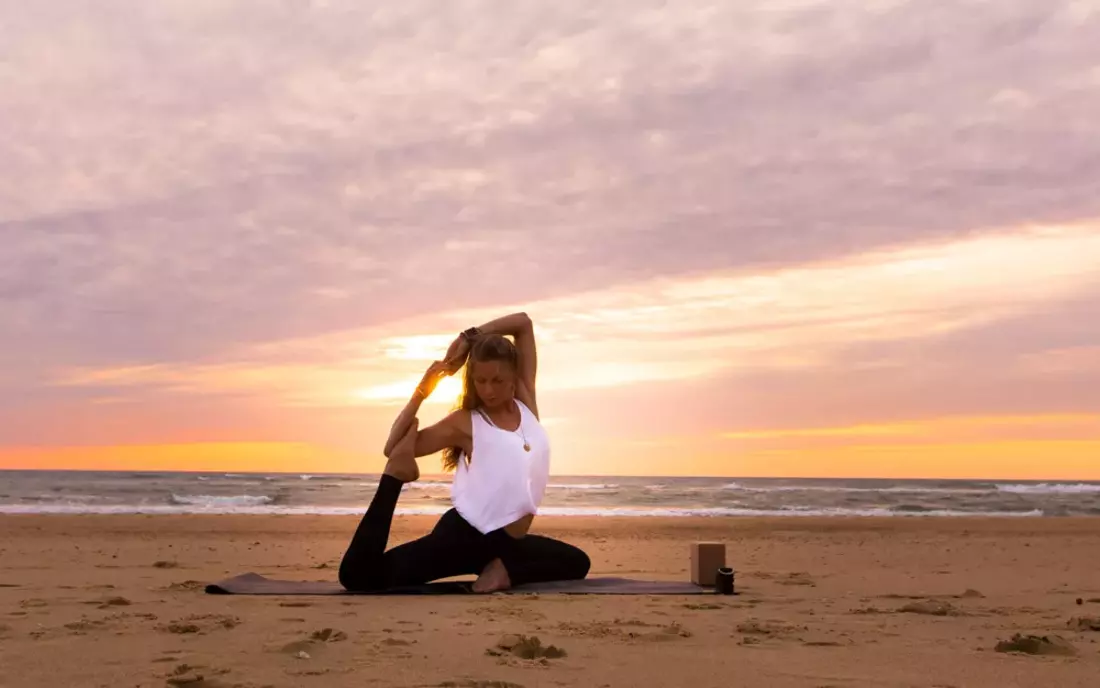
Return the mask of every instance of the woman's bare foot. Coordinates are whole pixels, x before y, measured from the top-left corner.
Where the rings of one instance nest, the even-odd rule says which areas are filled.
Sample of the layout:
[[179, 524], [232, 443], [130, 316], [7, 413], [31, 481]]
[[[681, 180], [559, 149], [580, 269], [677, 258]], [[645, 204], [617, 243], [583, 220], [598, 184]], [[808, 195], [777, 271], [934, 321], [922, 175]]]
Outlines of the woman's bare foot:
[[393, 449], [383, 471], [383, 475], [389, 475], [398, 479], [405, 483], [416, 481], [420, 475], [419, 469], [415, 456], [415, 443], [418, 432], [418, 419], [414, 418], [409, 428]]
[[501, 560], [497, 557], [485, 567], [476, 581], [472, 584], [472, 591], [476, 593], [489, 593], [502, 590], [508, 590], [511, 586], [511, 582], [508, 573]]

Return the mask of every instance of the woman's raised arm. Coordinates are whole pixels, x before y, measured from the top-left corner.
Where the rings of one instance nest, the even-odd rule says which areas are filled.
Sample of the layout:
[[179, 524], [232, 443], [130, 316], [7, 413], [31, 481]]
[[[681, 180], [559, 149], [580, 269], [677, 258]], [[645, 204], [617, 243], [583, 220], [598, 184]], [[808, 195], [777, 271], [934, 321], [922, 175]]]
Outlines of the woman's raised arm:
[[[413, 393], [409, 401], [399, 414], [392, 425], [391, 430], [384, 447], [383, 453], [388, 459], [394, 447], [406, 433], [417, 414], [422, 403], [434, 390], [440, 379], [448, 374], [446, 366], [440, 360], [431, 364]], [[421, 430], [421, 434], [425, 431]]]

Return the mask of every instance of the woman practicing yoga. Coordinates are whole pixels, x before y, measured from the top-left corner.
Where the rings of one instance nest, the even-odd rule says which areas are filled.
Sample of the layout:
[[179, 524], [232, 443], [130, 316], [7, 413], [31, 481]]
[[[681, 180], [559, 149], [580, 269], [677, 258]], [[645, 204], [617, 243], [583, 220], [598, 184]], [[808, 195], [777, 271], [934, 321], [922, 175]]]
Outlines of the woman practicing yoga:
[[[366, 591], [419, 584], [459, 575], [479, 575], [471, 590], [487, 593], [526, 583], [586, 578], [591, 564], [586, 553], [572, 545], [528, 532], [547, 488], [550, 452], [548, 436], [539, 421], [535, 390], [537, 359], [533, 327], [527, 315], [519, 312], [462, 332], [450, 346], [443, 361], [433, 363], [393, 425], [383, 453], [388, 459], [376, 492], [340, 564], [339, 581], [347, 590]], [[444, 468], [455, 472], [452, 488], [453, 508], [444, 513], [428, 535], [386, 550], [394, 511], [403, 485], [420, 478], [416, 458], [442, 451]], [[429, 396], [442, 376], [454, 374], [466, 362], [460, 407], [436, 424], [420, 430], [416, 415], [422, 402]]]

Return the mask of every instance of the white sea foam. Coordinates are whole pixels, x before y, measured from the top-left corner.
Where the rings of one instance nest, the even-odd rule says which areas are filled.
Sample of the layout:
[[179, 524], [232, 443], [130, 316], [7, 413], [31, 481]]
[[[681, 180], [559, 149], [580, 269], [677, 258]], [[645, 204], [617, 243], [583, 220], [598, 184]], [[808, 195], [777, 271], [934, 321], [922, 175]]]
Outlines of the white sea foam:
[[451, 484], [450, 482], [435, 481], [415, 481], [417, 482], [406, 483], [405, 487], [412, 489], [418, 489], [422, 490], [437, 489], [441, 490], [450, 488]]
[[[981, 480], [951, 481], [830, 480], [707, 478], [677, 479], [652, 477], [554, 476], [541, 513], [548, 516], [791, 516], [1083, 516], [1100, 517], [1100, 483], [1053, 481], [1038, 482]], [[214, 473], [197, 474], [156, 474], [57, 472], [0, 472], [0, 513], [343, 514], [361, 516], [378, 485], [378, 475]], [[425, 475], [423, 480], [409, 485], [399, 503], [399, 514], [439, 514], [450, 507], [450, 475]]]
[[239, 495], [231, 496], [209, 495], [182, 495], [172, 494], [169, 501], [173, 505], [200, 508], [204, 510], [213, 509], [262, 506], [274, 504], [276, 498], [266, 495]]
[[[735, 482], [720, 487], [724, 490], [758, 493], [785, 492], [861, 493], [929, 494], [986, 494], [994, 491], [992, 487], [987, 488], [975, 487], [960, 487], [918, 486], [865, 487], [847, 486], [800, 485], [750, 486]], [[711, 488], [699, 488], [705, 490]]]
[[[540, 516], [649, 517], [881, 517], [1035, 517], [1044, 515], [1040, 509], [1023, 512], [972, 512], [952, 510], [933, 510], [913, 512], [874, 508], [793, 508], [773, 510], [723, 507], [707, 508], [657, 508], [547, 507], [540, 510]], [[365, 509], [360, 506], [331, 507], [327, 506], [294, 506], [276, 505], [269, 502], [254, 503], [244, 502], [238, 498], [223, 498], [219, 501], [206, 500], [200, 504], [179, 503], [151, 505], [98, 505], [63, 503], [24, 505], [0, 505], [0, 513], [13, 514], [183, 514], [272, 515], [361, 515]], [[440, 515], [448, 510], [450, 506], [399, 507], [395, 512], [400, 515]], [[271, 499], [265, 497], [251, 499]]]
[[[547, 487], [551, 489], [585, 491], [596, 491], [616, 489], [621, 486], [615, 484], [579, 483], [550, 483]], [[421, 490], [449, 490], [452, 483], [448, 481], [420, 480], [406, 484], [406, 488]], [[377, 487], [377, 482], [361, 482], [357, 484], [366, 487]]]
[[617, 489], [621, 486], [617, 484], [576, 483], [549, 483], [547, 487], [553, 489], [565, 489], [583, 491], [593, 491]]
[[1070, 484], [1039, 483], [1035, 484], [1003, 484], [995, 486], [999, 492], [1028, 495], [1041, 494], [1100, 494], [1100, 484], [1090, 484], [1084, 483]]

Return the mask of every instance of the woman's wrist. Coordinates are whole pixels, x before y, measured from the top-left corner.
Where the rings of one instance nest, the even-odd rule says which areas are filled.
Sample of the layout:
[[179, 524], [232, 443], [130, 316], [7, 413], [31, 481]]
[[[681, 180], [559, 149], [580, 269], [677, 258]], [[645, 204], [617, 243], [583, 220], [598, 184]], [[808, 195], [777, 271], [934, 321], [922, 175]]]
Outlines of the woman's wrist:
[[416, 391], [413, 396], [398, 415], [391, 427], [390, 434], [384, 448], [384, 454], [388, 459], [393, 448], [397, 443], [405, 434], [416, 417], [421, 401], [416, 398]]
[[470, 327], [459, 333], [459, 338], [472, 345], [472, 344], [477, 338], [483, 334], [482, 328], [474, 326], [476, 327]]

